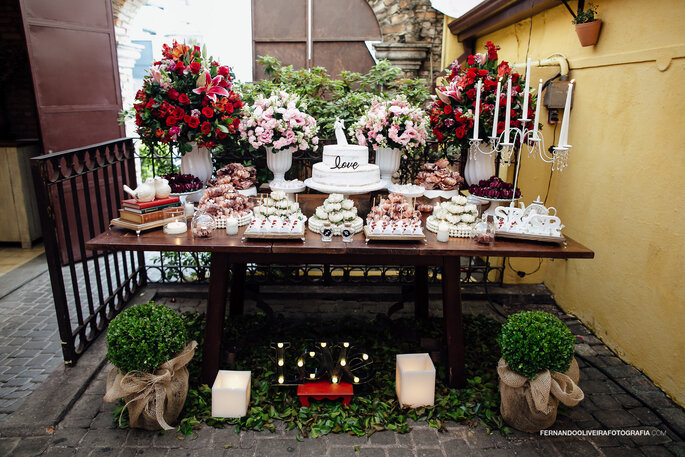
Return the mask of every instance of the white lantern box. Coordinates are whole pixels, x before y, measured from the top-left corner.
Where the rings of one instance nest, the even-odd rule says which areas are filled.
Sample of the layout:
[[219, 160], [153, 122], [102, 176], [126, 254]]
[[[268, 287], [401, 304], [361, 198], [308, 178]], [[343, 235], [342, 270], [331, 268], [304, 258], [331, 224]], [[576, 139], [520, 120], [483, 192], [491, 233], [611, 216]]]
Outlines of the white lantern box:
[[396, 357], [396, 390], [400, 405], [403, 407], [409, 407], [416, 408], [426, 406], [431, 406], [434, 404], [436, 371], [433, 363], [428, 353], [420, 353], [418, 354], [398, 354]]
[[238, 418], [246, 415], [250, 399], [251, 387], [251, 371], [238, 371], [220, 370], [212, 387], [212, 416], [224, 418]]

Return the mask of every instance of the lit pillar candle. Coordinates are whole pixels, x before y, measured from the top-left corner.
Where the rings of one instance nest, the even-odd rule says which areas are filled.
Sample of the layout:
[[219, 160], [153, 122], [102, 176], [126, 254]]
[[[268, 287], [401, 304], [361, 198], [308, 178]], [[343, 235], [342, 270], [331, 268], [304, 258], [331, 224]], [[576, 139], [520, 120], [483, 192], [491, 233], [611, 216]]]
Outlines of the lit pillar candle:
[[558, 145], [560, 147], [568, 147], [568, 136], [569, 122], [571, 106], [572, 93], [574, 80], [571, 80], [568, 87], [567, 96], [565, 103], [564, 111]]
[[408, 406], [414, 408], [433, 405], [435, 396], [435, 381], [436, 371], [432, 361], [427, 353], [421, 354], [396, 354], [396, 391], [400, 405], [404, 407]]
[[528, 119], [528, 106], [529, 88], [529, 84], [530, 68], [531, 60], [529, 57], [527, 60], [524, 87], [524, 91], [522, 111], [521, 118], [524, 119]]
[[478, 139], [479, 135], [479, 127], [480, 105], [480, 100], [482, 80], [479, 80], [477, 84], [476, 96], [475, 107], [474, 124], [473, 139], [474, 140]]
[[537, 103], [535, 112], [534, 125], [533, 138], [536, 138], [537, 136], [539, 121], [540, 107], [542, 103], [542, 94], [541, 94], [543, 83], [542, 79], [540, 79], [537, 94]]
[[510, 130], [511, 96], [511, 76], [507, 83], [507, 99], [506, 103], [505, 126], [505, 139], [504, 143], [509, 145], [510, 141]]
[[496, 95], [493, 123], [492, 133], [491, 137], [497, 137], [497, 130], [499, 110], [499, 105], [501, 86], [501, 82], [502, 78], [500, 77], [497, 84]]
[[220, 370], [212, 387], [212, 403], [211, 408], [213, 417], [234, 418], [242, 417], [246, 415], [248, 406], [250, 401], [251, 383], [251, 371], [228, 371]]

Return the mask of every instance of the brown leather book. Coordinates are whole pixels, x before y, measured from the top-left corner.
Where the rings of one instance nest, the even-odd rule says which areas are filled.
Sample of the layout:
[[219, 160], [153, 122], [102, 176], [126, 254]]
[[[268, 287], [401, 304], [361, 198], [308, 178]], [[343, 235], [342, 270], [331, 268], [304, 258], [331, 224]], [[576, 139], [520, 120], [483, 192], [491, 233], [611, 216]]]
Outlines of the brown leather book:
[[125, 209], [120, 209], [120, 218], [123, 220], [129, 221], [137, 224], [141, 224], [158, 221], [164, 219], [164, 213], [162, 210], [144, 214], [129, 211]]

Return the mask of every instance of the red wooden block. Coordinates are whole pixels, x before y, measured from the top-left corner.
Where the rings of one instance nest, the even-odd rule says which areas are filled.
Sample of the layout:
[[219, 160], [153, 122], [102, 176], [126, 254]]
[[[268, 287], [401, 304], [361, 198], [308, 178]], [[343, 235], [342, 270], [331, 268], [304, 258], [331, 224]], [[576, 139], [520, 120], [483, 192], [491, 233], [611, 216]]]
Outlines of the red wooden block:
[[343, 398], [343, 405], [349, 405], [351, 399], [353, 395], [353, 385], [349, 383], [343, 382], [336, 384], [324, 381], [320, 381], [318, 382], [306, 383], [298, 386], [297, 395], [299, 396], [302, 406], [308, 407], [310, 398], [317, 400]]

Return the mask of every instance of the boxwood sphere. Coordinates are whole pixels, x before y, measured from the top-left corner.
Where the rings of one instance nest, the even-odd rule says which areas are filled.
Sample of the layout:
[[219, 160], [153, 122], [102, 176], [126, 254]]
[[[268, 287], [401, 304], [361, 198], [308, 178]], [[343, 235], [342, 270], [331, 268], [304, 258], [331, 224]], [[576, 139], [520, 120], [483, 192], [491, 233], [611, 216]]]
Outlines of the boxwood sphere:
[[547, 369], [554, 372], [565, 372], [569, 369], [574, 353], [574, 345], [575, 337], [564, 323], [554, 316], [548, 313], [539, 311], [523, 311], [510, 316], [503, 326], [497, 340], [502, 349], [502, 356], [512, 370], [530, 379], [534, 379], [540, 371]]
[[188, 338], [187, 331], [179, 314], [164, 305], [157, 305], [151, 302], [132, 307], [122, 312], [111, 321], [107, 333], [108, 360], [120, 370], [124, 372], [137, 371], [153, 373], [159, 366], [176, 355], [184, 349]]

